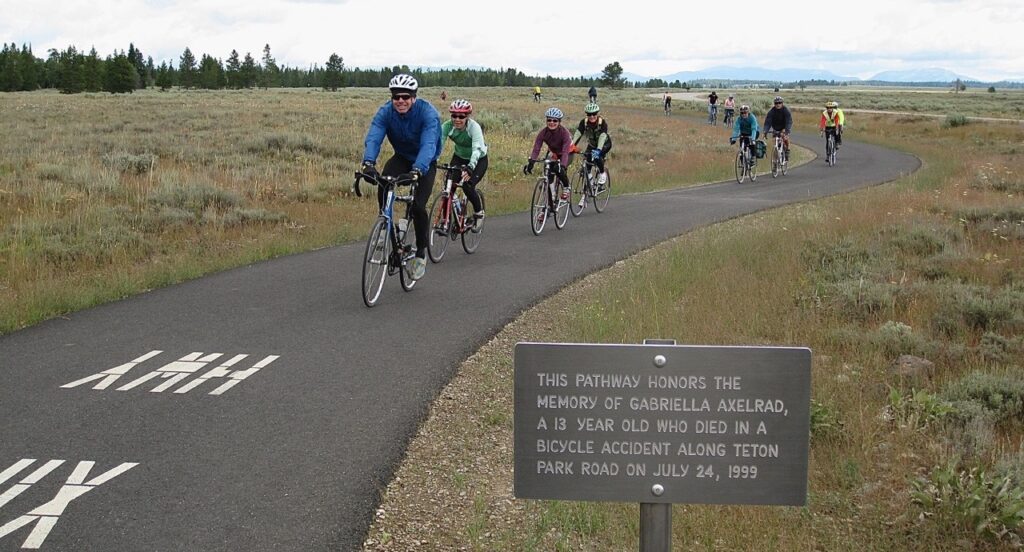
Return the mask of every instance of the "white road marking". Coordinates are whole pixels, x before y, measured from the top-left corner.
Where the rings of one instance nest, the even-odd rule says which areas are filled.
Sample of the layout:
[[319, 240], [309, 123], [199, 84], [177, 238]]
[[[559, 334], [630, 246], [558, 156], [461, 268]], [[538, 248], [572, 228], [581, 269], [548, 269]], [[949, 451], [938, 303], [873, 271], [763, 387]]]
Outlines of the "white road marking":
[[[71, 502], [102, 484], [111, 480], [138, 465], [130, 462], [123, 463], [86, 482], [87, 477], [95, 465], [94, 461], [80, 461], [59, 490], [54, 498], [0, 527], [0, 539], [35, 521], [35, 526], [22, 545], [23, 549], [39, 549], [47, 537]], [[9, 500], [62, 464], [65, 460], [51, 460], [24, 479], [10, 490], [23, 487], [7, 499]], [[21, 460], [0, 475], [11, 473], [8, 478], [36, 460]]]
[[22, 459], [17, 462], [2, 472], [0, 472], [0, 486], [7, 481], [7, 480], [35, 462], [35, 459]]
[[93, 375], [61, 386], [63, 388], [72, 388], [99, 379], [104, 379], [92, 388], [96, 390], [102, 390], [108, 387], [119, 378], [137, 365], [149, 359], [162, 353], [162, 351], [154, 350], [129, 362]]
[[269, 364], [280, 357], [276, 355], [270, 355], [258, 363], [248, 370], [234, 372], [227, 376], [231, 379], [209, 393], [211, 395], [220, 395]]

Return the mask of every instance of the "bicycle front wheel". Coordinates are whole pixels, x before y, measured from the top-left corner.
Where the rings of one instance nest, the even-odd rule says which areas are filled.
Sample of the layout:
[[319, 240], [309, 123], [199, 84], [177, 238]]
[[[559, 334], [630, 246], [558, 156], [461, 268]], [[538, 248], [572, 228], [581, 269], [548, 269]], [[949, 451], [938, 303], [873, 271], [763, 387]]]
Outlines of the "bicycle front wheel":
[[387, 218], [379, 217], [371, 230], [364, 255], [364, 261], [362, 269], [362, 293], [364, 304], [368, 307], [372, 307], [376, 304], [380, 297], [384, 281], [387, 275], [387, 267], [391, 252], [391, 243], [389, 238]]
[[411, 291], [418, 281], [413, 279], [408, 271], [417, 250], [416, 241], [415, 223], [411, 216], [407, 220], [407, 229], [403, 236], [400, 243], [401, 267], [399, 271], [401, 285], [404, 291]]
[[736, 154], [735, 169], [736, 180], [740, 185], [744, 182], [746, 175], [746, 161], [743, 154], [742, 149]]
[[782, 159], [781, 158], [781, 154], [778, 148], [773, 148], [772, 156], [771, 169], [772, 178], [776, 178], [779, 174], [781, 170]]
[[540, 177], [537, 181], [533, 194], [530, 214], [531, 220], [531, 229], [534, 235], [540, 235], [545, 225], [548, 214], [547, 183], [546, 178]]
[[[557, 194], [555, 200], [556, 210], [554, 214], [556, 228], [563, 229], [569, 217], [570, 205], [573, 200], [571, 187], [569, 188], [563, 188], [560, 183], [555, 186], [562, 189]], [[567, 197], [563, 200], [562, 192], [568, 192]]]
[[[439, 194], [433, 201], [430, 212], [431, 227], [428, 244], [428, 255], [431, 261], [435, 263], [440, 262], [443, 258], [451, 238], [451, 234], [454, 230], [455, 225], [448, 206], [449, 202], [447, 197]], [[445, 216], [447, 211], [450, 216]]]
[[[482, 235], [485, 219], [480, 219], [473, 222], [473, 227], [462, 234], [462, 245], [464, 250], [467, 254], [471, 254], [475, 252], [479, 245]], [[480, 200], [482, 211], [486, 213], [485, 196], [483, 191], [478, 190], [477, 193]], [[475, 212], [472, 207], [471, 203], [467, 201], [467, 220], [473, 220]]]
[[573, 179], [572, 188], [572, 195], [580, 199], [571, 202], [570, 207], [572, 215], [575, 217], [581, 216], [585, 206], [587, 185], [586, 184], [587, 174], [582, 170], [577, 172]]
[[604, 185], [598, 185], [594, 188], [593, 201], [595, 209], [598, 213], [602, 213], [606, 209], [611, 195], [612, 183], [612, 178], [610, 172], [606, 164], [605, 171], [607, 178]]

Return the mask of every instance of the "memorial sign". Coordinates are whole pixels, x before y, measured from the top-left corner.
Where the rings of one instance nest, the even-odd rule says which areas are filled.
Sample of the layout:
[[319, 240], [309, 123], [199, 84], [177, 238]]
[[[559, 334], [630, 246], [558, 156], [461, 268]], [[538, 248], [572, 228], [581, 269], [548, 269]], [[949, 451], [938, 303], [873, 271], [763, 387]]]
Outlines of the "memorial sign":
[[806, 505], [809, 433], [811, 351], [807, 348], [519, 343], [515, 348], [514, 479], [515, 496], [521, 498], [669, 503]]

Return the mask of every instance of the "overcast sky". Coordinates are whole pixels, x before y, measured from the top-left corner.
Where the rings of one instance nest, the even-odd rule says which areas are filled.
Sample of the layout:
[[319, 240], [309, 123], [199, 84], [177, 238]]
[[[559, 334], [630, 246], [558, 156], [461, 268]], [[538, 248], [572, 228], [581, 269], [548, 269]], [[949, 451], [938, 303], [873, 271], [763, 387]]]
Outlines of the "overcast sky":
[[413, 0], [0, 0], [0, 42], [32, 45], [36, 57], [45, 57], [49, 48], [96, 48], [102, 57], [133, 44], [156, 61], [177, 61], [187, 45], [198, 58], [204, 53], [226, 60], [232, 49], [259, 59], [266, 43], [279, 64], [294, 66], [323, 65], [332, 52], [343, 56], [346, 66], [457, 66], [514, 67], [530, 75], [575, 76], [600, 72], [608, 63], [618, 60], [627, 72], [655, 76], [722, 65], [745, 67], [825, 69], [842, 76], [868, 78], [881, 71], [939, 67], [981, 80], [1024, 79], [1024, 0], [863, 0], [855, 2], [788, 1], [686, 2], [671, 0], [566, 1], [562, 0], [459, 0], [444, 2]]

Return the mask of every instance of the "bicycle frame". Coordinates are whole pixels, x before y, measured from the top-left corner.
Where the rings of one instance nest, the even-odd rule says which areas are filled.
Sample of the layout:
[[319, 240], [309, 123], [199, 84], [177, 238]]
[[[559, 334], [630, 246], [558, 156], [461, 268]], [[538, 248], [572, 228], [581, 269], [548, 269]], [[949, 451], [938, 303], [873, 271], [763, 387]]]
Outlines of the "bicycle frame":
[[[388, 176], [373, 176], [356, 171], [353, 189], [357, 196], [363, 196], [358, 183], [363, 179], [382, 187], [384, 196], [377, 219], [371, 231], [363, 266], [363, 300], [367, 307], [373, 307], [380, 297], [383, 284], [387, 277], [397, 273], [401, 276], [403, 290], [410, 291], [415, 285], [416, 281], [406, 277], [403, 269], [408, 261], [415, 257], [415, 243], [405, 244], [405, 236], [399, 236], [399, 227], [394, 218], [394, 203], [398, 201], [406, 204], [406, 232], [408, 232], [412, 214], [410, 207], [414, 200], [415, 182]], [[367, 267], [372, 265], [384, 266], [380, 275], [367, 280]], [[397, 195], [396, 187], [409, 184], [410, 190], [408, 195]], [[374, 238], [382, 221], [384, 226], [384, 242]], [[374, 243], [378, 244], [379, 250], [388, 252], [377, 259], [374, 250]]]
[[[464, 191], [460, 194], [459, 192], [462, 188], [461, 175], [463, 168], [459, 166], [455, 166], [444, 164], [437, 167], [444, 171], [445, 177], [444, 186], [441, 193], [442, 208], [440, 220], [447, 221], [451, 219], [452, 205], [452, 197], [459, 197], [461, 202], [464, 207], [456, 213], [455, 219], [457, 226], [454, 231], [458, 234], [462, 234], [466, 232], [468, 228], [465, 222], [467, 209], [465, 207], [468, 203], [468, 198], [466, 198]], [[436, 225], [439, 221], [431, 221]]]

